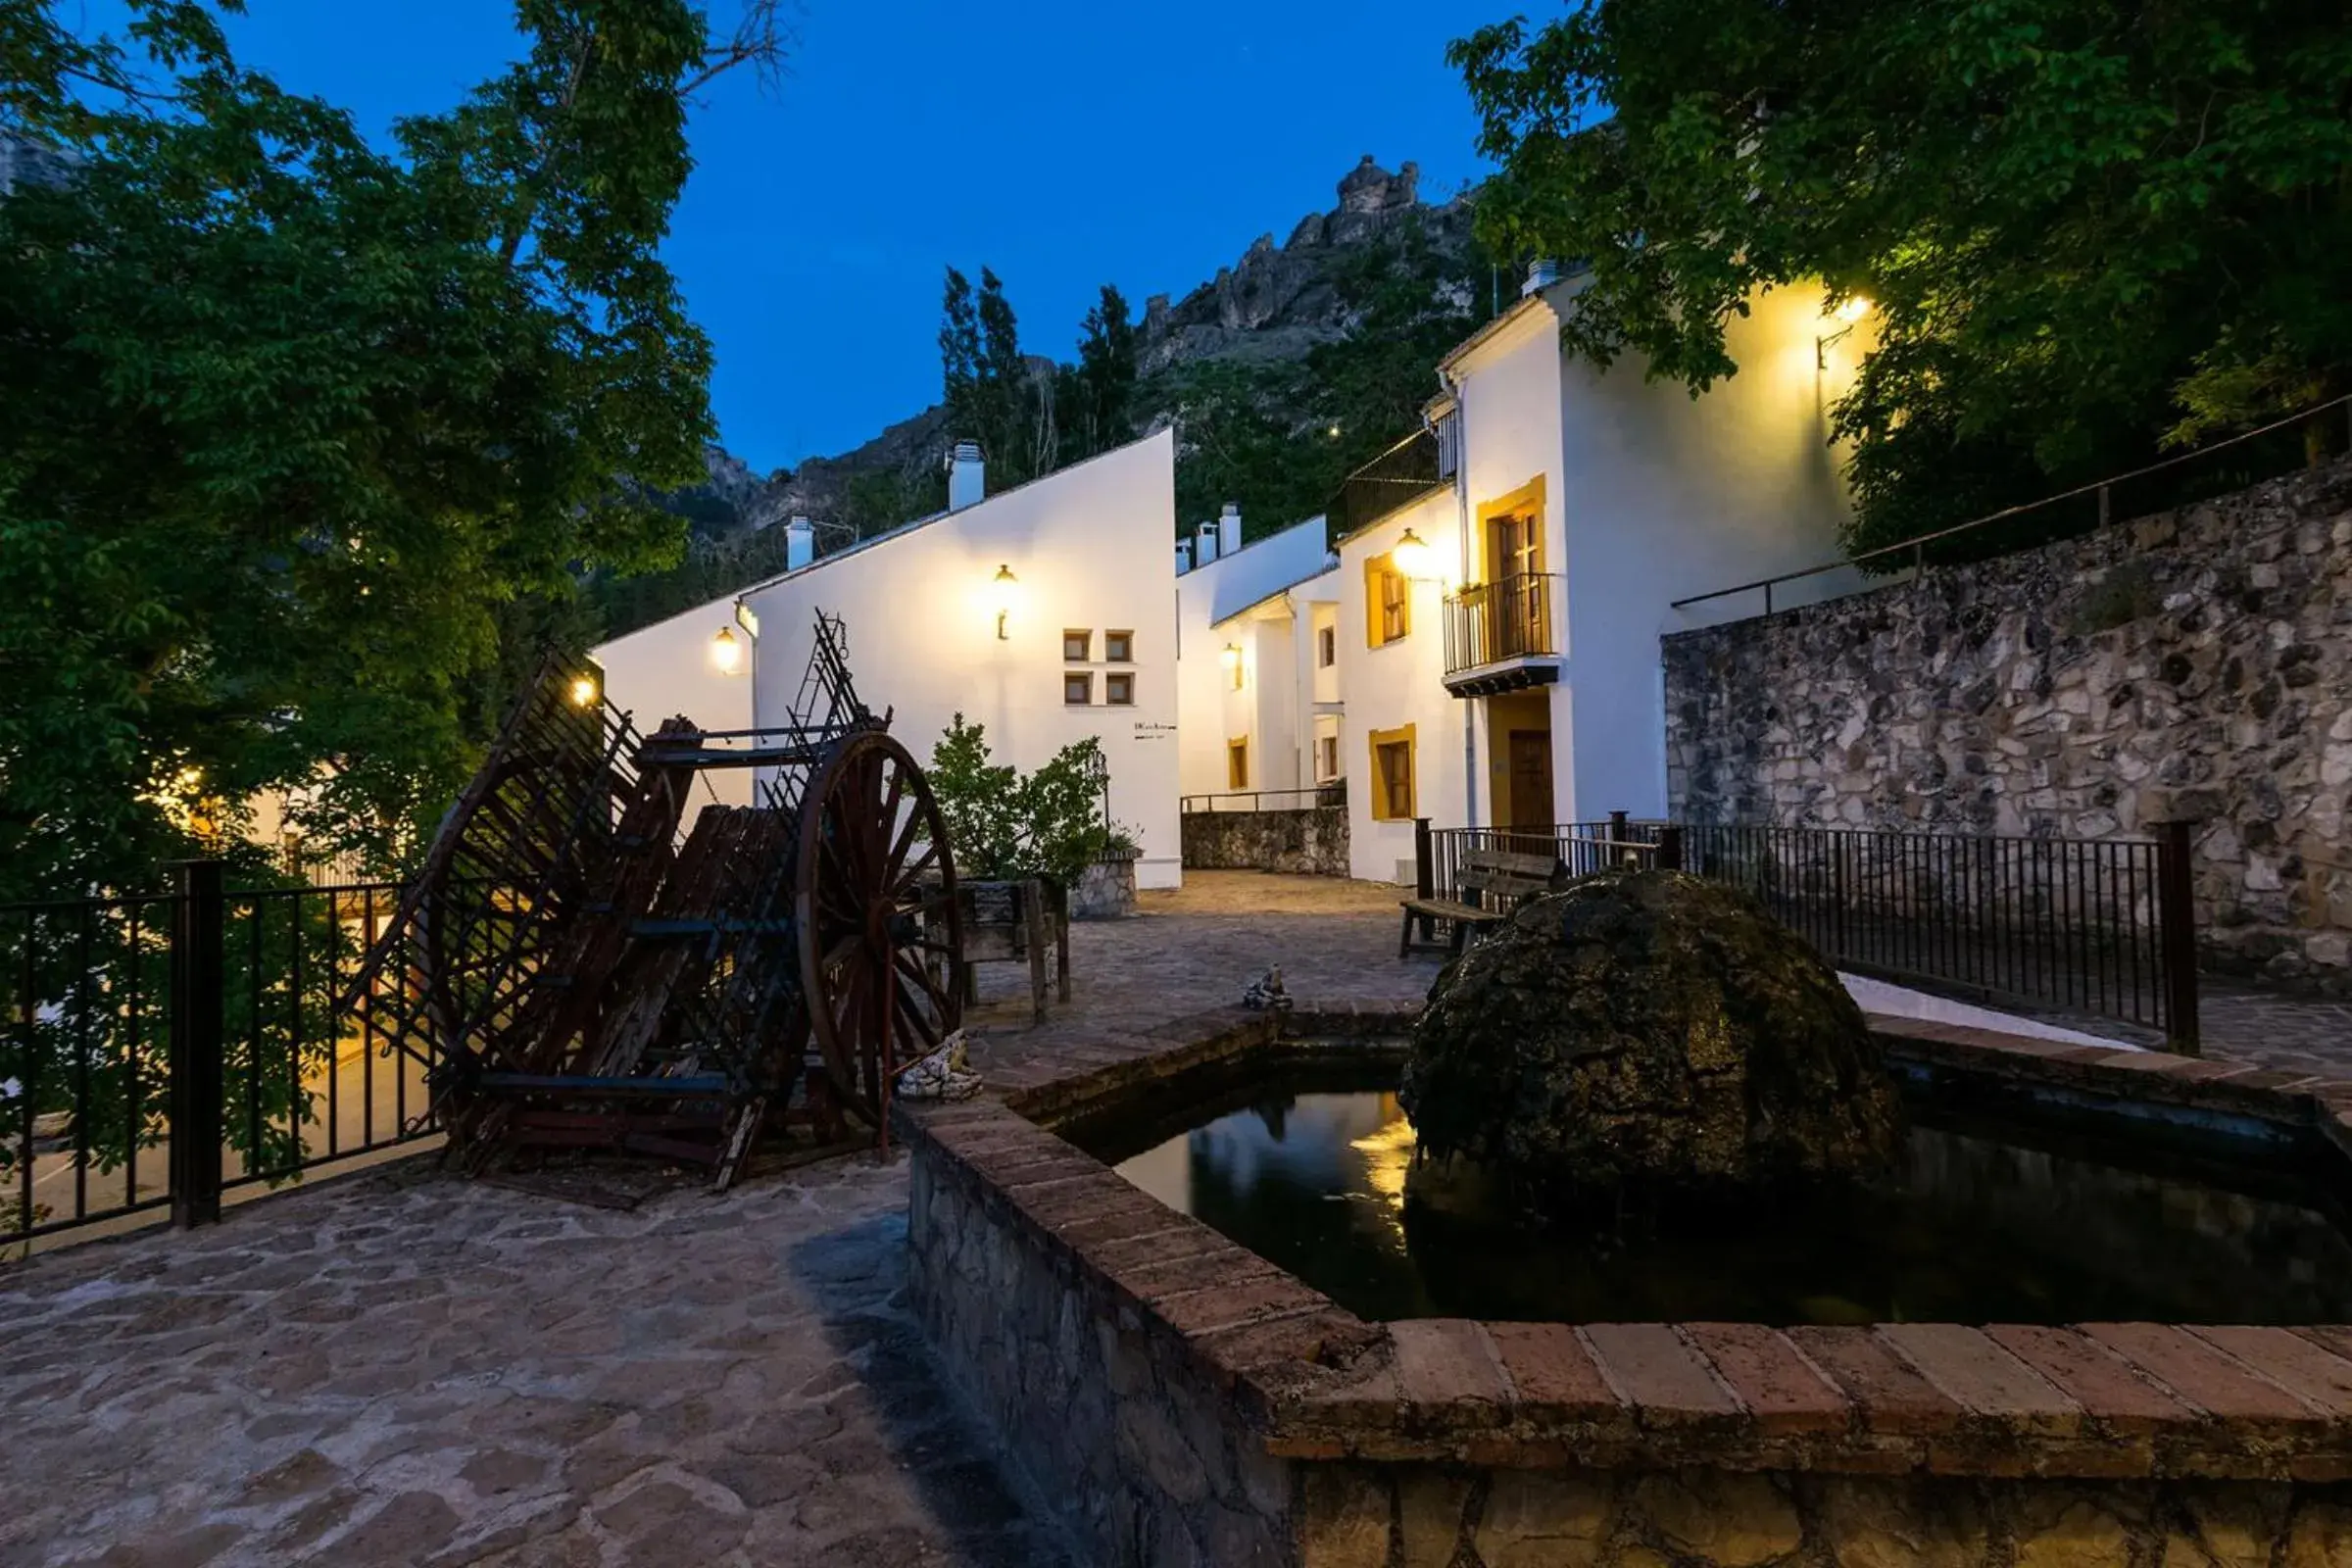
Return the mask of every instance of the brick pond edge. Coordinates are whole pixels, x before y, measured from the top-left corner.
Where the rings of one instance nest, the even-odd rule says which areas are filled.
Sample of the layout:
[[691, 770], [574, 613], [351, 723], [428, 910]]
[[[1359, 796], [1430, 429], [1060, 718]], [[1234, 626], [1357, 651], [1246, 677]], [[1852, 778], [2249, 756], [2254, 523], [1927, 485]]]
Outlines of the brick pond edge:
[[[1055, 1134], [1054, 1126], [1194, 1067], [1260, 1054], [1396, 1040], [1415, 1009], [1303, 1005], [1285, 1015], [1218, 1009], [1152, 1030], [1166, 1047], [986, 1101], [899, 1109], [898, 1126], [911, 1152], [909, 1296], [949, 1378], [1004, 1441], [1010, 1460], [1096, 1563], [1300, 1565], [1304, 1568], [1759, 1568], [1768, 1564], [2101, 1564], [2215, 1568], [2240, 1563], [2352, 1566], [2352, 1326], [1891, 1324], [1780, 1329], [1741, 1323], [1498, 1323], [1441, 1318], [1371, 1324], [1202, 1223], [1169, 1208]], [[2154, 1053], [2063, 1045], [1929, 1022], [1873, 1018], [1892, 1066], [2146, 1115], [2327, 1142], [2352, 1158], [2352, 1084]]]

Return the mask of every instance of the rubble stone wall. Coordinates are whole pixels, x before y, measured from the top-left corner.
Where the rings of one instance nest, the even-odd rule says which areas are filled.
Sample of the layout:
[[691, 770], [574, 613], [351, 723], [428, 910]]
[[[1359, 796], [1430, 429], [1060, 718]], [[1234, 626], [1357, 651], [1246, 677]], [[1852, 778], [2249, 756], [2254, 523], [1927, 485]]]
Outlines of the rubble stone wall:
[[1974, 565], [1932, 568], [1915, 583], [1664, 638], [1669, 810], [1682, 820], [2104, 838], [2146, 836], [2155, 823], [2183, 818], [2197, 822], [2197, 900], [2205, 960], [2213, 967], [2352, 992], [2352, 460], [2207, 502]]
[[1186, 869], [1250, 869], [1275, 872], [1345, 877], [1349, 874], [1349, 838], [1347, 808], [1343, 806], [1282, 810], [1187, 812], [1180, 818], [1182, 863]]

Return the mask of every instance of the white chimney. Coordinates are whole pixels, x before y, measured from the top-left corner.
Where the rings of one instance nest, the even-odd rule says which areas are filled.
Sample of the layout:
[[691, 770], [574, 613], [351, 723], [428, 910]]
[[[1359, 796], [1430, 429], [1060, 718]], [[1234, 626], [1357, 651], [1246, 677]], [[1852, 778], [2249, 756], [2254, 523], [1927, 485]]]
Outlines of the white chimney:
[[948, 511], [958, 511], [978, 503], [985, 498], [985, 466], [981, 449], [976, 441], [960, 440], [956, 443], [949, 464]]
[[1231, 556], [1242, 548], [1242, 524], [1238, 504], [1229, 502], [1223, 506], [1218, 525], [1220, 538], [1219, 556]]
[[1557, 283], [1560, 271], [1558, 261], [1551, 259], [1539, 258], [1530, 263], [1526, 279], [1522, 288], [1523, 297], [1533, 295]]
[[1192, 540], [1178, 540], [1175, 545], [1176, 561], [1176, 572], [1180, 575], [1190, 571], [1193, 567], [1194, 546]]
[[795, 514], [786, 525], [786, 570], [798, 570], [811, 564], [813, 557], [813, 532], [808, 517]]
[[1219, 526], [1211, 521], [1199, 524], [1196, 532], [1197, 542], [1194, 559], [1199, 565], [1205, 565], [1219, 558]]

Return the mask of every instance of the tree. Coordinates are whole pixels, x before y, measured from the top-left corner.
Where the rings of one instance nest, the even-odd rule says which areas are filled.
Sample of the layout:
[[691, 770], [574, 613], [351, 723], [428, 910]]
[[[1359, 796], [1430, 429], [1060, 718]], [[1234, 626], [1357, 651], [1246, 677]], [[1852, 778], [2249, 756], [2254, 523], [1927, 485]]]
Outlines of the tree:
[[656, 252], [686, 172], [685, 103], [717, 71], [774, 68], [785, 44], [772, 4], [753, 3], [737, 32], [717, 35], [688, 0], [519, 0], [524, 56], [448, 114], [399, 122], [396, 155], [369, 146], [343, 112], [237, 66], [202, 6], [142, 0], [122, 37], [77, 38], [50, 3], [0, 7], [0, 122], [81, 155], [75, 178], [0, 201], [0, 894], [137, 885], [158, 858], [193, 848], [199, 805], [227, 817], [257, 790], [322, 783], [304, 824], [316, 838], [389, 853], [470, 770], [500, 682], [530, 662], [517, 638], [556, 630], [579, 566], [640, 567], [674, 558], [682, 530], [646, 490], [701, 480], [710, 351]]
[[1126, 299], [1114, 285], [1104, 283], [1083, 321], [1076, 368], [1069, 372], [1069, 394], [1061, 402], [1073, 411], [1068, 420], [1072, 461], [1093, 456], [1133, 439], [1133, 406], [1138, 367], [1137, 337]]
[[1485, 28], [1452, 46], [1484, 122], [1481, 147], [1501, 166], [1480, 202], [1480, 230], [1498, 252], [1585, 259], [1592, 270], [1564, 332], [1569, 345], [1604, 366], [1628, 351], [1696, 391], [1734, 370], [1723, 329], [1755, 288], [1827, 282], [1835, 299], [1874, 302], [1878, 345], [1835, 414], [1861, 506], [1854, 545], [1886, 542], [2125, 466], [2179, 444], [2352, 388], [2352, 302], [2339, 285], [2352, 218], [2352, 34], [2340, 6], [2314, 0], [2000, 0], [1959, 6], [1917, 0], [1868, 5], [1704, 0], [1602, 0], [1532, 32], [1519, 21]]
[[962, 272], [948, 268], [941, 334], [944, 401], [949, 413], [952, 438], [978, 441], [991, 466], [991, 480], [1001, 488], [1051, 471], [1054, 460], [1054, 410], [1051, 381], [1040, 387], [1020, 350], [1016, 317], [994, 270], [984, 268], [976, 295]]

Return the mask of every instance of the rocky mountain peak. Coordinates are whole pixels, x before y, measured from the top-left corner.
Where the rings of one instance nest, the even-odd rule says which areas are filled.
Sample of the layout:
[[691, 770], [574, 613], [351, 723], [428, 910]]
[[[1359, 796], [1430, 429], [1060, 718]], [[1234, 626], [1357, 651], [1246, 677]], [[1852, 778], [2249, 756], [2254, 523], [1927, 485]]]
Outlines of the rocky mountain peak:
[[1418, 165], [1408, 161], [1393, 174], [1368, 154], [1338, 182], [1335, 209], [1302, 217], [1278, 250], [1270, 233], [1260, 235], [1235, 264], [1173, 305], [1165, 294], [1147, 299], [1138, 359], [1146, 375], [1181, 363], [1216, 358], [1290, 359], [1343, 334], [1348, 326], [1330, 274], [1338, 253], [1370, 243], [1408, 215], [1419, 214], [1435, 244], [1449, 248], [1467, 242], [1470, 205], [1460, 196], [1439, 208], [1420, 202]]

